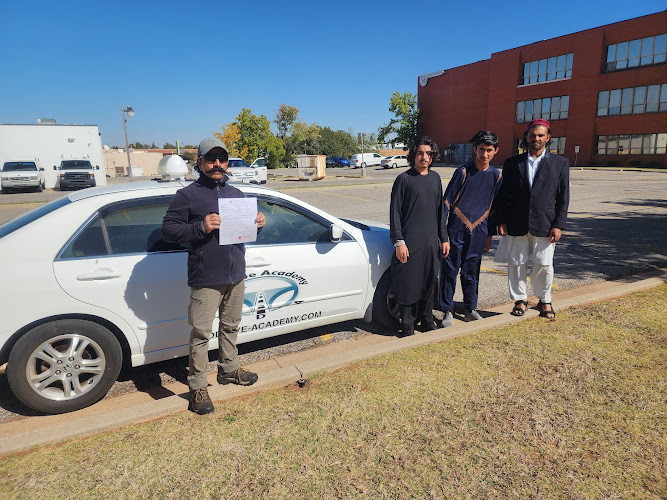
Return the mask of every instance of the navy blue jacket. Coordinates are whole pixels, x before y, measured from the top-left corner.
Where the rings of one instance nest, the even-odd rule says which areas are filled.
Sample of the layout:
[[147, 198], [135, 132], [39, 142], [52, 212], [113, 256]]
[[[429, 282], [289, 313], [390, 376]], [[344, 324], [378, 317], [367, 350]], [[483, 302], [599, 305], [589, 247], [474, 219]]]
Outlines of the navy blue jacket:
[[503, 182], [500, 190], [496, 218], [497, 225], [506, 224], [508, 234], [512, 236], [522, 236], [530, 232], [533, 236], [546, 237], [552, 228], [565, 229], [569, 202], [569, 159], [547, 151], [537, 169], [531, 189], [528, 177], [527, 152], [508, 158], [503, 165]]
[[205, 287], [237, 283], [245, 278], [245, 244], [219, 245], [219, 230], [205, 232], [203, 222], [204, 218], [211, 213], [218, 213], [218, 198], [244, 198], [243, 192], [227, 183], [229, 177], [225, 176], [219, 183], [202, 174], [197, 181], [177, 191], [167, 211], [162, 224], [162, 233], [164, 241], [174, 243], [185, 243], [189, 244], [188, 257], [188, 285], [192, 287]]

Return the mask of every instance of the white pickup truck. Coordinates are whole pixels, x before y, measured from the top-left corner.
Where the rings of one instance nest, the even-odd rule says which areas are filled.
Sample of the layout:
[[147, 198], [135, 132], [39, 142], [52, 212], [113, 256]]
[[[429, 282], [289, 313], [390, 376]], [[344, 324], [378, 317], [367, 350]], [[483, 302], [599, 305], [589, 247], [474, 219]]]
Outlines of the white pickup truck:
[[99, 166], [93, 167], [89, 160], [63, 160], [59, 167], [54, 166], [53, 169], [59, 171], [58, 176], [58, 185], [61, 191], [78, 188], [96, 187], [95, 174], [95, 170], [99, 170]]
[[267, 181], [267, 169], [264, 158], [259, 158], [254, 161], [252, 165], [248, 165], [246, 161], [238, 157], [230, 157], [227, 173], [230, 178], [233, 182], [237, 182], [259, 184], [265, 184]]

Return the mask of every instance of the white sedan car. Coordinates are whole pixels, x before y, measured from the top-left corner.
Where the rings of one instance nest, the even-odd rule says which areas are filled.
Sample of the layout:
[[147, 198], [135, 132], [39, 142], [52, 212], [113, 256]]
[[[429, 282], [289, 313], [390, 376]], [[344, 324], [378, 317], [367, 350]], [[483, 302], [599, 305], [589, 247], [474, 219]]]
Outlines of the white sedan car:
[[389, 156], [381, 160], [381, 166], [385, 168], [385, 169], [390, 168], [405, 167], [409, 166], [408, 160], [406, 155], [392, 155], [394, 156]]
[[267, 169], [263, 158], [257, 160], [251, 165], [241, 158], [233, 157], [229, 159], [229, 163], [227, 173], [232, 182], [236, 182], [258, 184], [265, 184], [267, 181]]
[[[0, 317], [0, 372], [6, 372], [12, 392], [27, 406], [44, 413], [62, 413], [86, 407], [102, 398], [117, 378], [123, 362], [136, 366], [187, 355], [189, 334], [187, 318], [188, 296], [185, 248], [162, 241], [161, 222], [175, 191], [188, 183], [184, 181], [123, 184], [92, 188], [72, 193], [0, 226], [0, 258], [4, 263], [0, 299], [4, 312]], [[266, 224], [254, 243], [246, 244], [246, 289], [238, 342], [246, 342], [351, 319], [377, 320], [388, 326], [396, 327], [395, 308], [389, 289], [392, 246], [386, 225], [341, 220], [287, 195], [263, 187], [241, 185], [246, 197], [256, 197], [259, 210], [266, 215]], [[217, 319], [212, 323], [210, 349], [217, 349]]]

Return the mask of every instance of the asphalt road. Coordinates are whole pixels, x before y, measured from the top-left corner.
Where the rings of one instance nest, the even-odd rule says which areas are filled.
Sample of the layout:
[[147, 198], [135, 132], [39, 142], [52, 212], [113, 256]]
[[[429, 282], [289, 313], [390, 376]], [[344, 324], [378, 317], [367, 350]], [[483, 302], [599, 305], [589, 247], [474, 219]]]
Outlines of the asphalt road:
[[[571, 197], [569, 222], [555, 253], [555, 289], [572, 288], [661, 267], [667, 267], [667, 172], [580, 170], [572, 169], [571, 174]], [[389, 223], [389, 200], [393, 179], [406, 168], [393, 170], [371, 167], [366, 169], [366, 177], [361, 177], [361, 169], [328, 169], [326, 179], [311, 182], [295, 180], [296, 169], [272, 171], [279, 178], [268, 180], [268, 187], [280, 190], [339, 217]], [[241, 363], [245, 364], [325, 343], [371, 332], [389, 335], [393, 334], [376, 325], [354, 320], [272, 339], [240, 345]], [[179, 359], [124, 371], [107, 397], [137, 390], [148, 391], [174, 380], [184, 381], [187, 373], [187, 358]], [[480, 309], [509, 301], [507, 289], [506, 266], [492, 261], [499, 238], [495, 238], [491, 252], [482, 261], [479, 305]], [[47, 190], [41, 193], [19, 193], [0, 196], [0, 224], [65, 193]], [[5, 377], [0, 377], [0, 420], [23, 418], [34, 413], [19, 404], [10, 394]], [[455, 169], [448, 167], [436, 167], [445, 187]], [[109, 179], [115, 183], [128, 179]], [[461, 300], [460, 290], [454, 299]]]

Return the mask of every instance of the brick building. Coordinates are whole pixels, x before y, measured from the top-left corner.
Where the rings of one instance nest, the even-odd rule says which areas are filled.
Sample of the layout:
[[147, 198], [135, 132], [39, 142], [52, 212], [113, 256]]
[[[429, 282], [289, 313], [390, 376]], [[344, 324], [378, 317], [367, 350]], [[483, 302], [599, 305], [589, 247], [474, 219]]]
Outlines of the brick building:
[[433, 138], [441, 149], [452, 148], [447, 152], [450, 161], [463, 162], [472, 154], [472, 146], [465, 143], [480, 129], [493, 130], [499, 137], [502, 159], [519, 151], [519, 142], [528, 122], [537, 117], [546, 118], [551, 122], [552, 141], [551, 150], [567, 157], [575, 165], [575, 146], [578, 146], [577, 165], [646, 165], [667, 167], [667, 11], [657, 13], [575, 33], [492, 54], [491, 59], [419, 76], [418, 105], [421, 111], [420, 132]]

